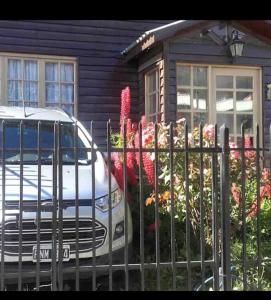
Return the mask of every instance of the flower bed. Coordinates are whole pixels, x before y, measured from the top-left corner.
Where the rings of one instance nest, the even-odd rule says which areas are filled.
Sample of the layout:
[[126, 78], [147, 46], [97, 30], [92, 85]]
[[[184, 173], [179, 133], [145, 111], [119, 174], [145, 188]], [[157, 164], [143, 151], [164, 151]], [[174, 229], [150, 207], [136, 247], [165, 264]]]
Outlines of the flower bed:
[[[155, 231], [159, 226], [160, 236], [160, 247], [161, 261], [171, 261], [171, 217], [174, 218], [176, 230], [175, 240], [176, 248], [176, 260], [186, 260], [186, 248], [191, 247], [191, 260], [200, 260], [200, 224], [203, 220], [205, 259], [212, 259], [213, 234], [212, 229], [213, 221], [212, 204], [214, 188], [213, 183], [216, 178], [217, 184], [217, 203], [219, 211], [220, 155], [215, 156], [211, 153], [189, 152], [188, 157], [188, 177], [185, 176], [185, 152], [173, 152], [173, 176], [171, 176], [170, 156], [169, 152], [161, 152], [157, 153], [158, 174], [157, 191], [155, 191], [155, 169], [154, 164], [155, 156], [153, 152], [142, 152], [142, 163], [144, 171], [144, 185], [143, 189], [145, 202], [144, 218], [145, 230], [145, 261], [155, 261]], [[242, 263], [242, 255], [244, 250], [248, 260], [248, 264], [246, 272], [248, 285], [248, 289], [256, 289], [260, 284], [260, 289], [270, 289], [271, 285], [270, 263], [266, 262], [261, 263], [261, 269], [257, 269], [257, 259], [259, 254], [263, 258], [271, 258], [270, 234], [271, 224], [271, 181], [270, 172], [267, 168], [263, 168], [263, 157], [259, 158], [259, 171], [256, 166], [256, 150], [244, 150], [244, 156], [234, 143], [230, 143], [229, 167], [230, 173], [230, 214], [231, 256], [237, 277], [242, 279], [244, 274]], [[130, 91], [128, 87], [122, 92], [121, 125], [120, 133], [113, 134], [112, 142], [115, 146], [122, 147], [125, 133], [128, 148], [139, 148], [140, 140], [138, 126], [129, 119], [131, 100]], [[139, 238], [139, 225], [137, 226], [135, 220], [139, 220], [138, 185], [138, 179], [139, 153], [128, 152], [126, 159], [130, 190], [133, 201], [131, 205], [133, 213], [135, 236]], [[153, 123], [147, 123], [143, 116], [141, 121], [142, 131], [142, 147], [153, 149], [155, 145], [155, 127]], [[181, 119], [175, 125], [173, 142], [174, 148], [185, 149], [185, 120]], [[169, 126], [161, 123], [157, 125], [157, 142], [158, 148], [169, 149], [170, 143]], [[202, 147], [211, 148], [215, 146], [215, 129], [213, 125], [207, 124], [202, 129]], [[121, 187], [123, 187], [123, 153], [114, 153], [112, 157], [114, 162], [114, 168], [113, 172]], [[200, 147], [200, 128], [195, 128], [188, 136], [188, 148]], [[191, 245], [186, 245], [187, 198], [189, 201], [189, 224], [191, 228]], [[170, 288], [172, 276], [171, 272], [164, 272], [163, 283]], [[154, 208], [156, 200], [158, 202], [160, 221], [154, 222]], [[246, 148], [253, 148], [252, 142], [250, 137], [246, 134], [244, 143]], [[217, 157], [217, 167], [215, 179], [212, 168], [214, 157]], [[243, 210], [245, 212], [246, 236], [243, 235]], [[242, 282], [236, 280], [234, 289], [243, 289]], [[244, 196], [242, 192], [242, 183], [244, 179], [245, 181]], [[259, 195], [260, 210], [257, 206], [257, 195]], [[213, 272], [207, 268], [206, 277]], [[186, 281], [185, 275], [179, 275], [185, 283]], [[174, 204], [174, 216], [172, 212], [172, 200]], [[173, 182], [173, 192], [171, 188], [171, 178]], [[123, 123], [127, 123], [125, 132]], [[244, 169], [244, 174], [242, 174], [242, 161]], [[242, 207], [245, 199], [245, 208]], [[244, 238], [246, 242], [243, 249]], [[258, 246], [260, 240], [260, 253]], [[200, 205], [202, 199], [204, 205]]]

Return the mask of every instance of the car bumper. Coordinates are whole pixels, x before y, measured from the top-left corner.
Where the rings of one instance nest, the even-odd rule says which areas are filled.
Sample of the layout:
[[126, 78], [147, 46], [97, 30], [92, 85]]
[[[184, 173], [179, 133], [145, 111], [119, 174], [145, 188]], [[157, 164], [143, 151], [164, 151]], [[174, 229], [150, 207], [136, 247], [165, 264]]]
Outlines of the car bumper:
[[[37, 271], [37, 264], [35, 263], [23, 262], [21, 272], [19, 273], [19, 267], [18, 263], [4, 263], [4, 284], [14, 284], [18, 282], [19, 275], [20, 273], [22, 279], [22, 283], [36, 283], [39, 278], [39, 283], [51, 281], [52, 283], [53, 270], [54, 270], [56, 279], [61, 271], [63, 280], [75, 280], [78, 273], [79, 275], [79, 279], [91, 278], [95, 273], [97, 277], [100, 276], [109, 274], [110, 267], [109, 264], [109, 254], [104, 255], [95, 257], [97, 258], [95, 264], [93, 258], [86, 258], [78, 260], [78, 267], [75, 259], [68, 262], [63, 262], [62, 267], [57, 263], [55, 269], [51, 263], [40, 263], [40, 269], [38, 274]], [[112, 265], [124, 264], [125, 247], [112, 252]], [[127, 248], [129, 257], [131, 257], [132, 248], [130, 243]], [[112, 268], [113, 272], [115, 270]]]

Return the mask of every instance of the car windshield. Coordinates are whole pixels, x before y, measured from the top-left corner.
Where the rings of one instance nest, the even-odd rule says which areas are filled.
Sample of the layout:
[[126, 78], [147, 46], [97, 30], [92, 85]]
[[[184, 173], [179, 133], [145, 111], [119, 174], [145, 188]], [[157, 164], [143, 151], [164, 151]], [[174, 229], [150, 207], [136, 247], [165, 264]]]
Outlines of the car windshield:
[[[62, 160], [62, 164], [74, 164], [75, 162], [76, 152], [74, 148], [77, 144], [78, 146], [77, 156], [79, 164], [88, 164], [91, 162], [91, 158], [85, 145], [79, 136], [77, 138], [77, 143], [75, 141], [74, 127], [74, 123], [64, 123], [60, 125], [61, 127], [61, 138]], [[4, 155], [5, 162], [8, 164], [20, 164], [20, 125], [18, 121], [14, 123], [6, 124], [4, 130], [5, 134]], [[22, 141], [23, 149], [23, 163], [35, 164], [38, 163], [38, 122], [33, 122], [23, 125], [23, 137]], [[53, 155], [55, 146], [54, 145], [54, 123], [42, 123], [40, 129], [40, 156], [42, 164], [52, 164]], [[3, 148], [3, 133], [1, 130], [0, 139], [0, 147]], [[79, 135], [80, 128], [78, 128], [78, 135]]]

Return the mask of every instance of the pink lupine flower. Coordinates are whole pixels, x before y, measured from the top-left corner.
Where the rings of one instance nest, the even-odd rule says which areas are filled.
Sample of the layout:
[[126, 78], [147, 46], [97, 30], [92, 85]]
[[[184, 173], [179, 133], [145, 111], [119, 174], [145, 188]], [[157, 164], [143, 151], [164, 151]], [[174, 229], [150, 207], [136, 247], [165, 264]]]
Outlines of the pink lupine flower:
[[122, 123], [124, 119], [128, 118], [129, 116], [131, 104], [131, 96], [130, 89], [131, 88], [127, 87], [126, 88], [122, 90], [121, 95], [121, 105], [120, 122]]
[[155, 180], [154, 171], [154, 167], [153, 162], [150, 157], [150, 153], [144, 152], [143, 152], [142, 156], [144, 169], [147, 176], [148, 181], [150, 185], [154, 186]]
[[112, 157], [113, 165], [112, 172], [121, 190], [123, 190], [124, 185], [123, 174], [123, 166], [121, 161], [120, 160], [118, 153], [112, 153]]

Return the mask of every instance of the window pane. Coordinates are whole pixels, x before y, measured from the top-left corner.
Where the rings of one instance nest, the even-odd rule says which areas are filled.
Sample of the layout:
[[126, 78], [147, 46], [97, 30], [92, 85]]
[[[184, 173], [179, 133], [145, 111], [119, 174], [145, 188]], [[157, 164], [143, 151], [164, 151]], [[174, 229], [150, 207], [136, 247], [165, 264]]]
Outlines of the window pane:
[[193, 107], [196, 109], [207, 110], [207, 90], [194, 90], [193, 93]]
[[24, 98], [25, 100], [34, 101], [38, 101], [38, 86], [37, 82], [30, 82], [26, 81], [25, 83], [24, 81]]
[[70, 82], [74, 81], [74, 75], [73, 64], [72, 64], [65, 63], [61, 64], [61, 81], [66, 81]]
[[233, 76], [219, 75], [217, 75], [216, 78], [216, 88], [233, 88]]
[[58, 81], [58, 63], [46, 63], [45, 68], [45, 80], [48, 81]]
[[199, 127], [200, 123], [202, 123], [202, 125], [206, 124], [207, 122], [207, 114], [205, 113], [194, 113], [193, 117], [193, 121], [194, 127]]
[[177, 108], [180, 109], [190, 109], [191, 107], [191, 94], [189, 89], [182, 89], [177, 92]]
[[21, 60], [11, 59], [9, 59], [8, 62], [8, 79], [22, 79], [22, 71]]
[[151, 115], [156, 113], [157, 109], [156, 108], [156, 94], [154, 94], [146, 98], [147, 101], [146, 104], [146, 112], [147, 116]]
[[206, 87], [207, 85], [207, 67], [193, 67], [193, 85], [196, 86]]
[[177, 117], [177, 120], [184, 118], [186, 121], [187, 122], [189, 131], [191, 131], [191, 113], [189, 112], [184, 112], [178, 111], [177, 114], [176, 119]]
[[252, 111], [253, 96], [252, 92], [236, 92], [236, 110], [239, 111]]
[[39, 80], [38, 79], [38, 70], [37, 61], [25, 61], [24, 64], [24, 80], [35, 81]]
[[177, 66], [177, 85], [181, 85], [190, 86], [190, 67], [188, 66]]
[[151, 93], [157, 90], [156, 77], [156, 72], [154, 72], [148, 75], [147, 76], [147, 93]]
[[62, 84], [61, 87], [61, 93], [62, 101], [66, 102], [70, 102], [72, 103], [74, 99], [74, 97], [73, 84]]
[[225, 126], [229, 128], [229, 132], [232, 133], [233, 133], [234, 124], [233, 123], [233, 115], [231, 114], [217, 114], [217, 121], [218, 131], [220, 127], [224, 124], [225, 124]]
[[15, 101], [23, 100], [22, 99], [22, 85], [21, 81], [13, 81], [9, 80], [8, 83], [8, 100]]
[[225, 91], [217, 91], [216, 94], [216, 110], [219, 111], [232, 111], [233, 109], [233, 92]]
[[236, 88], [239, 89], [252, 89], [253, 87], [253, 77], [249, 76], [237, 76], [236, 79]]
[[53, 103], [58, 102], [59, 100], [59, 85], [54, 83], [46, 83], [46, 102]]
[[241, 126], [243, 122], [244, 124], [245, 133], [253, 134], [253, 115], [237, 115], [237, 133], [241, 134]]

